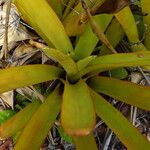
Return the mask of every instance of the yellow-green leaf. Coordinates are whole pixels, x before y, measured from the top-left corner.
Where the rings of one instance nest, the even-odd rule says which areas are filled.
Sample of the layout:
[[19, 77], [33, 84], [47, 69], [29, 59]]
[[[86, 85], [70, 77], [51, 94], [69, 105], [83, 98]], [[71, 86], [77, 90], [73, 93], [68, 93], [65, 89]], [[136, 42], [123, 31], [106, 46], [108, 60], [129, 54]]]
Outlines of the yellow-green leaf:
[[23, 129], [28, 121], [29, 121], [33, 114], [39, 107], [41, 103], [38, 101], [36, 102], [34, 102], [30, 104], [15, 115], [0, 126], [0, 138], [3, 139], [10, 137], [19, 131]]
[[69, 0], [67, 4], [66, 2], [66, 7], [64, 13], [63, 14], [63, 18], [65, 18], [69, 13], [72, 9], [74, 5], [78, 3], [78, 1], [76, 0]]
[[65, 132], [69, 134], [70, 135], [76, 135], [81, 136], [88, 135], [92, 130], [95, 124], [95, 112], [89, 91], [89, 90], [86, 84], [83, 80], [81, 80], [74, 84], [71, 84], [67, 82], [65, 84], [63, 96], [63, 99], [61, 111], [61, 119], [62, 127], [64, 128]]
[[137, 129], [135, 129], [129, 121], [116, 109], [104, 99], [99, 95], [93, 91], [91, 89], [91, 93], [95, 106], [97, 115], [111, 128], [118, 137], [125, 145], [129, 150], [149, 150], [150, 148], [150, 144], [146, 139], [146, 138], [139, 133]]
[[52, 59], [55, 59], [53, 60], [58, 61], [61, 66], [63, 66], [63, 67], [67, 73], [68, 76], [71, 76], [77, 73], [78, 72], [78, 68], [76, 64], [72, 58], [70, 56], [66, 55], [59, 51], [59, 50], [46, 47], [47, 48], [43, 48], [42, 50], [46, 55]]
[[61, 69], [53, 66], [47, 65], [29, 65], [25, 66], [13, 67], [5, 69], [0, 69], [0, 93], [3, 93], [7, 91], [21, 87], [27, 86], [31, 85], [36, 84], [50, 80], [58, 79], [62, 71]]
[[51, 6], [57, 15], [61, 18], [62, 16], [63, 4], [62, 0], [47, 0], [48, 2]]
[[80, 60], [77, 62], [78, 70], [80, 71], [89, 65], [91, 61], [95, 59], [96, 58], [96, 54], [95, 57], [93, 54], [92, 56], [86, 57], [85, 58]]
[[[26, 20], [47, 43], [50, 46], [52, 46], [51, 43], [58, 49], [65, 53], [71, 52], [73, 49], [72, 45], [69, 39], [61, 22], [54, 11], [50, 6], [47, 1], [48, 0], [36, 0], [36, 2], [32, 0], [14, 0], [14, 2], [20, 12], [25, 20]], [[40, 11], [39, 9], [40, 7]]]
[[[134, 17], [131, 11], [129, 6], [126, 7], [120, 11], [118, 13], [114, 14], [117, 19], [122, 26], [122, 27], [124, 30], [124, 31], [126, 34], [131, 44], [133, 44], [132, 46], [132, 50], [135, 51], [146, 50], [145, 46], [140, 42], [137, 28], [136, 23], [134, 19]], [[137, 43], [139, 44], [136, 44]]]
[[58, 90], [57, 90], [50, 94], [50, 95], [39, 108], [34, 114], [24, 129], [17, 143], [14, 148], [14, 150], [39, 150], [49, 130], [52, 126], [60, 110], [61, 101], [61, 97]]
[[[64, 18], [63, 23], [64, 26], [66, 31], [69, 36], [75, 36], [80, 34], [84, 31], [84, 27], [85, 27], [87, 21], [87, 17], [85, 13], [84, 11], [83, 13], [83, 9], [81, 3], [78, 3], [78, 5], [74, 7], [74, 9]], [[92, 4], [89, 0], [87, 1], [86, 1], [89, 7], [93, 5], [93, 2]], [[93, 1], [95, 4], [95, 1], [99, 1], [100, 0], [95, 0]]]
[[97, 92], [99, 92], [110, 96], [118, 100], [125, 102], [125, 103], [133, 105], [147, 110], [150, 110], [150, 87], [148, 87], [141, 85], [137, 85], [134, 83], [129, 82], [125, 81], [122, 81], [117, 79], [105, 77], [95, 77], [90, 80], [90, 86]]
[[[105, 33], [106, 36], [111, 44], [114, 48], [118, 45], [120, 41], [123, 37], [124, 36], [124, 32], [121, 26], [117, 20], [115, 19], [117, 18], [113, 18]], [[100, 48], [100, 53], [98, 54], [102, 55], [111, 54], [112, 52], [104, 45], [103, 44]], [[114, 33], [115, 30], [115, 35]]]
[[[74, 58], [77, 60], [82, 59], [88, 56], [90, 56], [99, 40], [97, 36], [93, 32], [88, 22], [85, 28], [85, 30], [81, 36], [80, 36], [75, 48], [75, 54]], [[101, 27], [103, 32], [105, 31], [110, 22], [112, 18], [112, 15], [102, 14], [100, 15], [95, 16], [92, 18], [96, 21], [97, 25]]]
[[92, 61], [90, 63], [87, 67], [88, 68], [83, 69], [78, 75], [82, 76], [90, 72], [100, 72], [113, 69], [116, 68], [132, 66], [149, 66], [150, 64], [150, 52], [142, 51], [141, 52], [135, 53], [130, 53], [124, 54], [126, 53], [120, 54], [114, 54], [102, 56], [100, 56], [96, 58]]

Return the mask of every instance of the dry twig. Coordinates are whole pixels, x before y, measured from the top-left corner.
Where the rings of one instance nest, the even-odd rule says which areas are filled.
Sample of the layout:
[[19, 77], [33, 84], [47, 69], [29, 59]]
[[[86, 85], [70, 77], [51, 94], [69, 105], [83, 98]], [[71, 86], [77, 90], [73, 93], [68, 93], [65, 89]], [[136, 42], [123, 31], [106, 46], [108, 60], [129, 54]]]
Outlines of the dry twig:
[[3, 58], [3, 54], [4, 55], [4, 59], [8, 58], [7, 57], [8, 47], [8, 32], [9, 20], [9, 16], [11, 8], [11, 1], [13, 0], [8, 0], [7, 5], [6, 13], [5, 26], [4, 40], [4, 42], [1, 52]]

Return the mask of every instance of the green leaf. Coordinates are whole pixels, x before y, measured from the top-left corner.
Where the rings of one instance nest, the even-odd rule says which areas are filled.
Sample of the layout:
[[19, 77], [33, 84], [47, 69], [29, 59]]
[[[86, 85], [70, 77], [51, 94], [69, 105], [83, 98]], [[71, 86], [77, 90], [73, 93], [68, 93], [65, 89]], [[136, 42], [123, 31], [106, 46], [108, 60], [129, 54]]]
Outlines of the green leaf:
[[30, 150], [28, 149], [35, 150], [39, 150], [49, 130], [52, 126], [60, 110], [61, 101], [61, 97], [58, 90], [57, 90], [50, 94], [50, 95], [39, 108], [34, 114], [24, 129], [17, 143], [14, 148], [14, 150]]
[[[95, 47], [99, 40], [97, 36], [93, 32], [89, 24], [87, 24], [85, 28], [85, 30], [81, 36], [80, 36], [75, 48], [75, 53], [74, 58], [77, 60], [82, 59], [88, 56], [90, 56]], [[110, 22], [112, 18], [112, 15], [101, 14], [103, 15], [98, 15], [93, 17], [94, 20], [96, 21], [97, 25], [101, 27], [103, 32], [105, 31]]]
[[95, 140], [92, 134], [89, 134], [91, 135], [81, 137], [75, 136], [73, 138], [74, 143], [76, 147], [76, 150], [98, 150], [98, 148], [97, 148]]
[[46, 47], [47, 48], [43, 48], [42, 51], [49, 57], [55, 60], [56, 61], [58, 61], [60, 65], [62, 65], [65, 70], [66, 71], [68, 76], [71, 76], [77, 73], [78, 71], [77, 65], [76, 64], [73, 59], [69, 56], [64, 54], [58, 50]]
[[114, 69], [115, 68], [125, 67], [132, 66], [146, 66], [150, 65], [150, 52], [142, 51], [141, 52], [135, 53], [130, 53], [124, 54], [126, 53], [120, 54], [112, 54], [110, 55], [100, 56], [96, 58], [92, 61], [90, 63], [88, 67], [79, 72], [80, 76], [82, 76], [88, 73], [92, 72], [96, 72], [96, 73], [105, 71]]
[[[113, 47], [105, 35], [101, 27], [102, 26], [98, 26], [97, 22], [94, 20], [91, 14], [89, 9], [86, 9], [86, 15], [88, 16], [88, 20], [91, 27], [93, 31], [97, 36], [102, 43], [113, 53], [116, 53], [115, 49]], [[87, 3], [83, 3], [83, 6], [84, 4], [86, 8], [87, 7], [86, 4]]]
[[80, 71], [89, 65], [91, 61], [95, 59], [97, 56], [92, 55], [94, 56], [90, 56], [80, 60], [77, 62], [78, 70]]
[[50, 80], [58, 79], [62, 71], [60, 68], [55, 67], [48, 65], [28, 65], [26, 66], [13, 67], [6, 69], [1, 69], [0, 72], [0, 81], [1, 79], [0, 86], [0, 93], [4, 93], [4, 92], [21, 87], [27, 86], [43, 82]]
[[88, 135], [92, 130], [95, 124], [95, 112], [88, 88], [86, 84], [83, 80], [81, 80], [74, 84], [71, 84], [67, 82], [65, 83], [65, 87], [64, 89], [62, 106], [61, 111], [61, 122], [62, 126], [67, 134], [72, 135], [80, 135], [78, 136]]
[[[121, 26], [117, 20], [115, 19], [117, 18], [113, 18], [105, 33], [106, 36], [111, 44], [114, 48], [118, 45], [121, 39], [123, 39], [124, 33], [124, 32]], [[103, 44], [100, 48], [100, 55], [104, 55], [113, 53], [105, 46]], [[114, 33], [115, 30], [115, 35]]]
[[128, 104], [132, 105], [148, 110], [150, 110], [150, 87], [143, 86], [141, 85], [137, 85], [134, 83], [129, 82], [125, 81], [122, 81], [117, 79], [105, 77], [95, 77], [90, 80], [90, 86], [97, 92], [99, 92], [110, 96], [116, 99], [124, 102]]
[[104, 99], [99, 95], [93, 91], [91, 89], [91, 93], [95, 106], [97, 115], [111, 128], [120, 140], [124, 143], [127, 148], [127, 149], [132, 150], [149, 150], [150, 146], [150, 144], [146, 139], [145, 137], [140, 134], [137, 129], [133, 127], [131, 123], [116, 109]]
[[16, 112], [13, 110], [2, 110], [4, 111], [0, 111], [0, 125], [13, 116]]
[[3, 139], [7, 138], [13, 135], [24, 128], [26, 124], [30, 119], [34, 112], [37, 110], [41, 103], [38, 101], [35, 102], [30, 104], [26, 107], [20, 111], [15, 115], [8, 120], [0, 126], [0, 138]]
[[[36, 31], [47, 43], [50, 47], [52, 46], [51, 43], [58, 49], [65, 53], [72, 52], [73, 50], [72, 44], [71, 43], [60, 20], [59, 20], [57, 16], [46, 0], [36, 0], [36, 3], [35, 1], [27, 0], [14, 0], [14, 3], [23, 16], [23, 17]], [[40, 12], [39, 10], [40, 7]]]

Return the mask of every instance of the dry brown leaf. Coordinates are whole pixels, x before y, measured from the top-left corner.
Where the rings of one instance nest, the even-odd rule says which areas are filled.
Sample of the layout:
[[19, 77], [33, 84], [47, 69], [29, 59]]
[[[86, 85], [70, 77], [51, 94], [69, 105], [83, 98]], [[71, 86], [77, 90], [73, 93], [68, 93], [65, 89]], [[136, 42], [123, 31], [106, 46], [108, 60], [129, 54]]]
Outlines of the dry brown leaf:
[[8, 91], [10, 92], [6, 92], [2, 94], [0, 94], [0, 98], [13, 109], [14, 105], [14, 98], [13, 100], [14, 95], [14, 91]]
[[[32, 37], [30, 36], [22, 29], [21, 30], [19, 23], [20, 25], [20, 17], [18, 12], [15, 6], [12, 3], [9, 17], [8, 37], [8, 42], [9, 44], [13, 42], [21, 41], [26, 39], [30, 39]], [[7, 3], [1, 5], [0, 14], [0, 46], [2, 46], [4, 41], [5, 26], [6, 14]], [[1, 4], [3, 2], [1, 1], [0, 1]]]

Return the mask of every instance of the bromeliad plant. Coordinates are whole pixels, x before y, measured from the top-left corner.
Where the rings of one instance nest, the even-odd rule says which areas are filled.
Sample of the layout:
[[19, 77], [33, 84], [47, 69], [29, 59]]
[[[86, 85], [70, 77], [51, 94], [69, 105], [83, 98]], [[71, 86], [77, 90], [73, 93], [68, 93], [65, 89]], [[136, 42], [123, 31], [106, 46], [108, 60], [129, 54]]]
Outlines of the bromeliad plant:
[[[65, 4], [67, 1], [69, 5], [62, 14], [64, 5], [59, 2], [51, 0], [38, 0], [34, 1], [26, 0], [15, 0], [13, 1], [25, 19], [47, 43], [49, 47], [42, 47], [42, 51], [49, 57], [59, 63], [59, 66], [45, 65], [31, 65], [15, 67], [0, 70], [0, 93], [21, 87], [32, 85], [51, 80], [56, 80], [60, 81], [54, 90], [46, 99], [42, 104], [39, 102], [33, 102], [8, 120], [0, 126], [0, 135], [1, 139], [5, 139], [14, 135], [19, 132], [20, 134], [14, 148], [16, 150], [25, 150], [29, 149], [34, 150], [39, 150], [49, 130], [53, 125], [56, 119], [59, 119], [65, 132], [71, 136], [75, 145], [78, 150], [96, 150], [97, 148], [92, 132], [96, 122], [96, 115], [100, 117], [114, 132], [127, 148], [133, 150], [150, 150], [150, 143], [145, 139], [119, 111], [103, 98], [100, 94], [104, 94], [123, 102], [146, 110], [150, 110], [150, 88], [125, 81], [100, 75], [101, 72], [118, 68], [130, 66], [146, 66], [150, 65], [150, 54], [142, 44], [133, 47], [134, 52], [139, 47], [144, 47], [143, 51], [124, 54], [123, 53], [117, 54], [118, 53], [101, 56], [91, 54], [99, 39], [105, 44], [100, 48], [107, 53], [117, 52], [112, 48], [117, 45], [117, 41], [113, 42], [111, 38], [112, 46], [103, 33], [112, 20], [113, 23], [111, 27], [118, 26], [118, 22], [114, 21], [113, 14], [108, 15], [104, 14], [92, 17], [89, 13], [95, 11], [104, 1], [95, 0], [92, 5], [87, 1], [90, 11], [84, 3], [82, 3], [84, 8], [86, 9], [81, 16], [75, 14], [75, 10], [70, 12], [69, 8], [75, 5], [76, 10], [79, 12], [83, 11], [80, 1], [71, 0], [69, 1], [65, 0]], [[136, 25], [132, 24], [134, 31], [134, 36], [129, 32], [127, 26], [133, 21], [133, 17], [129, 22], [121, 21], [121, 18], [125, 10], [132, 18], [132, 14], [128, 6], [114, 15], [121, 23], [124, 30], [120, 29], [122, 33], [114, 35], [119, 39], [125, 32], [131, 42], [138, 42], [138, 36], [136, 30]], [[78, 40], [74, 49], [69, 38], [72, 35], [78, 36]], [[112, 32], [111, 29], [107, 31], [108, 39], [112, 37]], [[98, 33], [98, 38], [92, 31], [92, 29]]]

